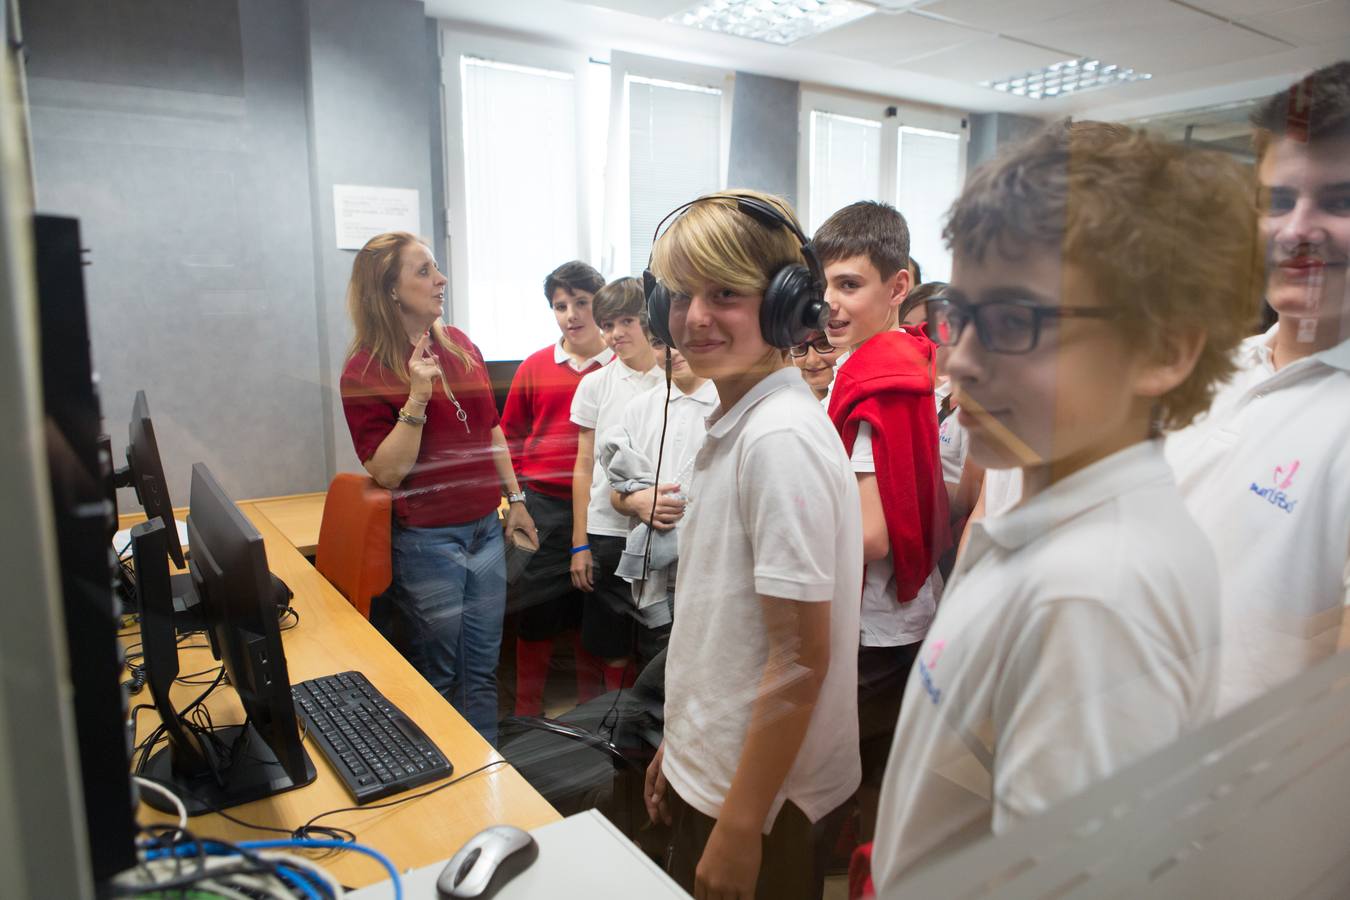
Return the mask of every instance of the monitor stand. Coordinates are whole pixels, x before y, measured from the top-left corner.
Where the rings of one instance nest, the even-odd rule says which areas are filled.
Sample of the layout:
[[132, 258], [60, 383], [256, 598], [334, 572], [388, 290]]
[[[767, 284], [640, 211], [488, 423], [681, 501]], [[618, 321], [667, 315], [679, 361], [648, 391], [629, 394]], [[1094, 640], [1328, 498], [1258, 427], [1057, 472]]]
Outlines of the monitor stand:
[[180, 634], [204, 630], [205, 622], [203, 611], [189, 572], [173, 574], [169, 577], [173, 600], [173, 615], [175, 631]]
[[[297, 783], [288, 774], [251, 724], [217, 728], [211, 733], [232, 749], [230, 766], [187, 776], [175, 772], [172, 763], [172, 747], [166, 747], [150, 757], [142, 774], [153, 781], [161, 783], [178, 795], [190, 817], [232, 807], [304, 786], [316, 780], [316, 770], [310, 755], [301, 747], [305, 765], [305, 778]], [[141, 798], [151, 807], [170, 814], [176, 811], [172, 804], [155, 792], [145, 791]]]
[[[189, 571], [170, 575], [170, 586], [173, 598], [174, 624], [176, 633], [182, 634], [204, 630], [206, 626], [205, 616]], [[271, 579], [274, 597], [279, 612], [285, 610], [293, 597], [293, 593], [283, 580], [272, 574]]]

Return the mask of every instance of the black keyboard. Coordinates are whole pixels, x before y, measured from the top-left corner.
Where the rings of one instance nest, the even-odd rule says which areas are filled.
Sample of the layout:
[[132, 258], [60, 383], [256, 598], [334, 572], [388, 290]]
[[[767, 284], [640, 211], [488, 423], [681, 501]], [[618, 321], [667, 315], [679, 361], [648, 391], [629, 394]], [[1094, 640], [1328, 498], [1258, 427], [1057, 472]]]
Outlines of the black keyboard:
[[311, 736], [358, 804], [371, 802], [450, 775], [454, 767], [432, 742], [403, 712], [381, 695], [360, 672], [349, 671], [297, 683], [291, 688], [296, 708]]

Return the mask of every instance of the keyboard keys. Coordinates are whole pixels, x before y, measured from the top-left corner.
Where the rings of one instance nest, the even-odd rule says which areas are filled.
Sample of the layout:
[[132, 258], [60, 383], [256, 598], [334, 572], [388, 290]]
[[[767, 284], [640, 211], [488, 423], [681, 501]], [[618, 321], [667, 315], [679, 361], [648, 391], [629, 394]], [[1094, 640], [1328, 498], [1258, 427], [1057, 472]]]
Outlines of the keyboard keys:
[[402, 711], [388, 701], [359, 672], [346, 672], [296, 684], [292, 690], [297, 710], [313, 740], [338, 773], [359, 805], [450, 775], [454, 768], [419, 728]]

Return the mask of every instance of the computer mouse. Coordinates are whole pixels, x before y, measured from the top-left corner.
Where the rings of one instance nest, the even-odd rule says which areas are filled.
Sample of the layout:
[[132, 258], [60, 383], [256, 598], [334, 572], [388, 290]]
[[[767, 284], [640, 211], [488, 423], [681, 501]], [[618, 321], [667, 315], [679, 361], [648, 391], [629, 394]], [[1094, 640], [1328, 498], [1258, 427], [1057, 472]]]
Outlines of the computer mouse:
[[516, 826], [500, 825], [487, 828], [469, 840], [449, 861], [436, 882], [440, 898], [471, 898], [483, 900], [494, 897], [505, 885], [534, 862], [538, 855], [538, 845], [532, 836]]

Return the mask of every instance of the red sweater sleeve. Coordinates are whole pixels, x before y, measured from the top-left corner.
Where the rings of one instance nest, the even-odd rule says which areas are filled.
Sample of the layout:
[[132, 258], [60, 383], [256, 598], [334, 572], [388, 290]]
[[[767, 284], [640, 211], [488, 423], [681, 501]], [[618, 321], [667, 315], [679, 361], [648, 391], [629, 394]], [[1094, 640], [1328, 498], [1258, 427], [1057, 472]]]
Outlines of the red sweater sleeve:
[[931, 345], [924, 338], [901, 331], [876, 336], [848, 359], [837, 376], [829, 413], [850, 455], [860, 422], [867, 421], [871, 427], [877, 482], [891, 546], [899, 603], [913, 599], [951, 542], [946, 488], [942, 476], [933, 388]]
[[872, 422], [874, 455], [877, 466], [877, 481], [890, 538], [899, 603], [915, 597], [950, 543], [948, 502], [939, 453], [935, 405], [930, 395], [905, 395], [901, 397], [875, 397], [859, 405], [859, 415]]
[[524, 455], [524, 444], [533, 427], [534, 393], [533, 365], [535, 354], [531, 354], [516, 368], [504, 407], [500, 423], [507, 441], [511, 456], [518, 470]]

